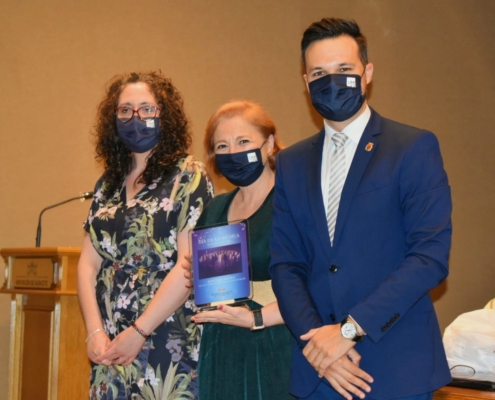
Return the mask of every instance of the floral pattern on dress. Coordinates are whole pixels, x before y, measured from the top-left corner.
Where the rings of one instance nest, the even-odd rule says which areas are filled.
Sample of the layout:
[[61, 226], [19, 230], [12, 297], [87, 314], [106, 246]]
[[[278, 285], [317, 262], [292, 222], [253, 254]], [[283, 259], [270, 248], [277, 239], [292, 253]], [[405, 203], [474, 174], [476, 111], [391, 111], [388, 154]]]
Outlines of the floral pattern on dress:
[[[96, 281], [96, 297], [106, 332], [112, 340], [142, 314], [165, 278], [177, 261], [177, 234], [185, 229], [193, 229], [202, 210], [213, 196], [211, 181], [202, 164], [195, 161], [191, 155], [178, 161], [176, 168], [169, 176], [155, 180], [126, 202], [126, 192], [124, 183], [115, 193], [107, 193], [105, 181], [101, 178], [97, 183], [92, 205], [85, 226], [94, 247], [103, 259]], [[129, 366], [92, 364], [89, 399], [115, 400], [119, 399], [158, 400], [193, 399], [197, 397], [197, 379], [196, 371], [201, 331], [190, 319], [197, 311], [193, 301], [188, 300], [151, 334], [134, 362]]]

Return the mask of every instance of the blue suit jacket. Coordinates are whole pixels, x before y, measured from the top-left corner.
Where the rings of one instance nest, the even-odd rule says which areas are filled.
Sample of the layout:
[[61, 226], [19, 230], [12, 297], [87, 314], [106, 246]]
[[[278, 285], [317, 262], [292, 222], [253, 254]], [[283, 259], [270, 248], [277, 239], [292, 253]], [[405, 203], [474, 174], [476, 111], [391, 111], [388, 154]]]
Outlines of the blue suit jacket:
[[324, 131], [278, 153], [271, 241], [271, 271], [273, 286], [283, 318], [296, 339], [293, 357], [291, 393], [299, 397], [307, 397], [321, 381], [302, 353], [305, 343], [298, 338], [312, 328], [337, 323], [350, 314], [368, 334], [355, 348], [362, 356], [361, 367], [374, 378], [370, 395], [378, 400], [412, 396], [437, 389], [451, 380], [435, 312], [428, 292], [448, 276], [448, 259], [451, 241], [451, 195], [437, 140], [432, 133], [382, 118], [374, 110], [359, 143], [342, 192], [335, 233], [334, 246], [330, 244], [321, 186], [321, 166]]

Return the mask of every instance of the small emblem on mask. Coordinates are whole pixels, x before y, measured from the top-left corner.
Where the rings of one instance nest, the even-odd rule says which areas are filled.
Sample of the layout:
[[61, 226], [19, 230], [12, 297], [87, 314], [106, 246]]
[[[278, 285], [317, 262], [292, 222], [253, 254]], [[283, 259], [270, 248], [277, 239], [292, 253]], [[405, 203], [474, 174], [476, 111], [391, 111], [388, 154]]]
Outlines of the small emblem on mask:
[[155, 121], [153, 120], [146, 120], [146, 124], [147, 128], [155, 128]]
[[347, 87], [356, 87], [356, 81], [355, 77], [347, 77]]
[[372, 142], [370, 142], [366, 145], [365, 150], [369, 152], [370, 151], [373, 149], [374, 145]]
[[255, 162], [259, 161], [258, 160], [255, 152], [252, 152], [247, 154], [248, 160], [250, 163]]

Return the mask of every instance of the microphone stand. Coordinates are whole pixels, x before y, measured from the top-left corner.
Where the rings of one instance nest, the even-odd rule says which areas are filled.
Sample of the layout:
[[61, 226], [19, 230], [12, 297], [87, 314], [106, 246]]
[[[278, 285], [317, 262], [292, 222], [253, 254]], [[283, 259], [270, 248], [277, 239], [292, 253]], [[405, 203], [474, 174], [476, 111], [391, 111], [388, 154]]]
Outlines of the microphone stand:
[[64, 204], [73, 201], [77, 200], [81, 200], [83, 201], [87, 199], [91, 199], [93, 196], [93, 192], [86, 192], [80, 196], [71, 198], [67, 200], [63, 201], [47, 207], [42, 210], [39, 215], [38, 225], [37, 228], [36, 243], [36, 247], [40, 247], [41, 235], [41, 226], [42, 216], [44, 212], [48, 210]]

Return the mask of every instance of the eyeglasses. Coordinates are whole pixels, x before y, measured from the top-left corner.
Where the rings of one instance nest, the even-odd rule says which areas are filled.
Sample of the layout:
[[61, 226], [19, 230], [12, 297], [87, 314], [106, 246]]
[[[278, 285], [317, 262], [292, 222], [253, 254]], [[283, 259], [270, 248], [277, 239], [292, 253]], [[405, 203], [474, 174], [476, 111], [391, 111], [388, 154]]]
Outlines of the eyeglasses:
[[160, 110], [160, 108], [155, 106], [145, 105], [135, 110], [129, 107], [124, 106], [115, 108], [115, 113], [117, 118], [124, 123], [130, 121], [133, 117], [135, 112], [140, 119], [144, 121], [151, 120], [156, 117], [157, 114]]

